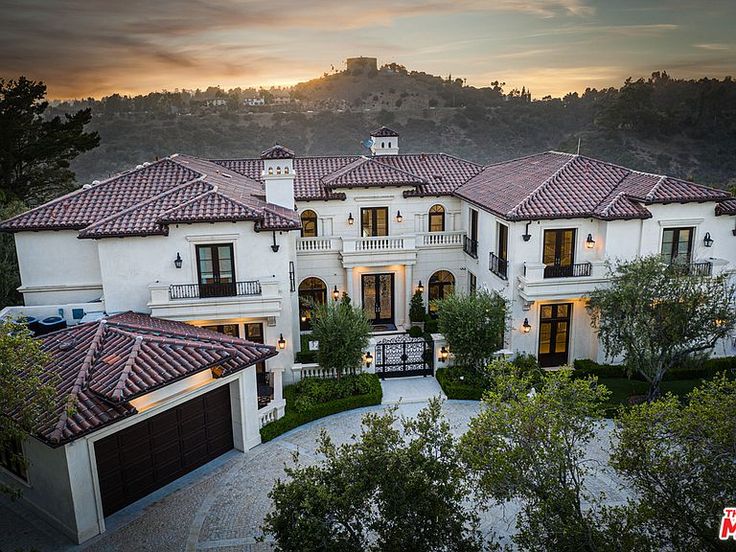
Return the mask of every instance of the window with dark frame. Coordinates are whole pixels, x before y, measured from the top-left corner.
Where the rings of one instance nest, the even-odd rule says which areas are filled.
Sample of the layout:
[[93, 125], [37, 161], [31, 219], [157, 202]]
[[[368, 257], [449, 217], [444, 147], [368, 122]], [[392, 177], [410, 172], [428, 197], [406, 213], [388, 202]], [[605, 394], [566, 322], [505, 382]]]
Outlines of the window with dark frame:
[[324, 281], [315, 277], [309, 277], [302, 281], [299, 286], [298, 291], [300, 318], [300, 330], [305, 331], [311, 329], [312, 310], [313, 305], [324, 304], [327, 300], [327, 287]]
[[429, 211], [429, 232], [445, 232], [445, 208], [441, 205], [438, 204], [431, 207]]
[[196, 246], [199, 291], [201, 297], [235, 296], [236, 292], [233, 244], [207, 244]]
[[301, 215], [301, 222], [302, 226], [301, 233], [301, 237], [318, 237], [317, 224], [317, 215], [315, 211], [311, 210], [304, 210]]
[[23, 451], [22, 444], [19, 440], [13, 440], [8, 443], [6, 447], [0, 448], [0, 465], [5, 469], [17, 477], [24, 481], [28, 481], [27, 467]]
[[429, 314], [435, 318], [437, 314], [437, 307], [432, 302], [443, 299], [453, 294], [455, 289], [455, 278], [449, 271], [441, 270], [436, 272], [430, 277], [428, 285]]
[[361, 208], [361, 233], [362, 237], [382, 236], [388, 236], [389, 227], [388, 224], [388, 207], [374, 207], [370, 208]]
[[477, 280], [476, 275], [471, 272], [468, 271], [469, 281], [469, 292], [470, 294], [474, 294], [477, 290]]
[[667, 228], [663, 229], [662, 240], [661, 254], [664, 261], [670, 264], [675, 262], [682, 263], [690, 263], [692, 258], [693, 240], [695, 227], [679, 227], [677, 228]]
[[238, 338], [240, 337], [239, 324], [221, 324], [219, 325], [212, 325], [202, 326], [206, 329], [214, 331], [221, 333], [230, 337]]

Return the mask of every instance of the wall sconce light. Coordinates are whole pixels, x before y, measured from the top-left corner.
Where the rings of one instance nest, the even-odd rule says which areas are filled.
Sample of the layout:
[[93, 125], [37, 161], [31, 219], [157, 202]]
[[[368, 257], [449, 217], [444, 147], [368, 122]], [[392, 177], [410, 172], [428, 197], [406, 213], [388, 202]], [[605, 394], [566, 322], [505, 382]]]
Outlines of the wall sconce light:
[[273, 243], [271, 246], [271, 248], [274, 253], [278, 252], [280, 247], [277, 243], [276, 240], [276, 235], [274, 230], [273, 235]]
[[712, 247], [714, 241], [711, 237], [709, 232], [706, 232], [703, 242], [705, 247]]
[[223, 376], [224, 372], [224, 368], [220, 365], [216, 365], [216, 366], [211, 367], [211, 372], [213, 379], [217, 379]]
[[527, 242], [530, 240], [531, 236], [531, 234], [529, 232], [529, 227], [531, 223], [531, 221], [529, 221], [526, 225], [525, 230], [525, 232], [522, 236], [523, 241]]
[[370, 367], [373, 361], [373, 357], [369, 350], [368, 352], [365, 353], [364, 357], [364, 361], [367, 368], [371, 368]]
[[424, 287], [421, 280], [420, 280], [417, 287], [417, 291], [420, 293], [423, 293], [424, 291]]
[[595, 240], [593, 239], [592, 234], [589, 233], [587, 237], [585, 242], [586, 248], [590, 249], [594, 248], [595, 244]]
[[178, 251], [175, 259], [174, 262], [175, 267], [178, 269], [182, 268], [183, 261], [181, 257], [179, 252]]
[[277, 343], [278, 349], [283, 350], [286, 348], [287, 343], [281, 332], [278, 342], [277, 340]]
[[333, 298], [336, 302], [339, 298], [340, 296], [340, 293], [336, 285], [334, 287], [333, 293], [332, 291]]
[[350, 212], [348, 217], [347, 221], [349, 225], [353, 225], [354, 223], [354, 218], [352, 214], [352, 212]]
[[438, 360], [443, 363], [446, 362], [449, 356], [449, 352], [447, 348], [444, 346], [442, 346], [439, 352], [439, 355]]
[[531, 326], [528, 320], [528, 318], [525, 318], [521, 328], [523, 333], [528, 334], [531, 330]]
[[400, 211], [401, 210], [397, 210], [396, 220], [399, 224], [400, 223], [403, 221], [403, 217]]

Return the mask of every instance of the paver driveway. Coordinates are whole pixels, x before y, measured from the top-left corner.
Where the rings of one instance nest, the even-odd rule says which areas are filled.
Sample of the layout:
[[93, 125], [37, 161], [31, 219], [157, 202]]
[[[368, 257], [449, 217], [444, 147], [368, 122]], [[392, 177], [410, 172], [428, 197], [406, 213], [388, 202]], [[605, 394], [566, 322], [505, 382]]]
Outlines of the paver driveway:
[[[219, 551], [270, 550], [269, 543], [256, 543], [261, 521], [271, 505], [267, 496], [275, 479], [283, 476], [283, 465], [292, 463], [292, 452], [299, 450], [303, 462], [314, 461], [316, 438], [324, 427], [338, 443], [345, 442], [359, 430], [361, 417], [366, 412], [386, 408], [377, 406], [350, 411], [312, 422], [259, 446], [244, 454], [232, 452], [216, 467], [210, 465], [185, 482], [182, 488], [120, 519], [114, 520], [119, 526], [109, 528], [107, 532], [81, 547], [72, 547], [23, 526], [25, 548], [33, 545], [36, 549], [131, 550], [215, 550]], [[454, 432], [459, 435], [466, 430], [469, 419], [478, 412], [479, 403], [470, 401], [447, 401], [442, 405]], [[514, 505], [493, 510], [484, 516], [483, 531], [495, 531], [499, 536], [507, 535], [513, 526]], [[607, 470], [603, 469], [588, 483], [595, 489], [605, 489], [610, 502], [619, 502], [624, 499]], [[600, 438], [590, 450], [590, 456], [605, 463], [609, 426], [601, 428]], [[400, 404], [399, 414], [412, 417], [423, 407], [422, 403]], [[14, 529], [19, 538], [21, 528], [16, 525]]]

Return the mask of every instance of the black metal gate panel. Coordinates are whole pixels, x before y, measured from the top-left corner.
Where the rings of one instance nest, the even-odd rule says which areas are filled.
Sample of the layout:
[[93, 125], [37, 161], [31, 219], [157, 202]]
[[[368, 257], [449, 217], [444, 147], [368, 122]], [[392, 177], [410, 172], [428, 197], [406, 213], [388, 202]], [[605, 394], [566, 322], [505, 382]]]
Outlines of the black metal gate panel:
[[394, 377], [423, 376], [432, 375], [432, 362], [433, 356], [431, 343], [422, 338], [413, 338], [406, 335], [401, 335], [396, 337], [384, 339], [376, 345], [376, 362], [375, 367], [376, 373], [380, 378]]

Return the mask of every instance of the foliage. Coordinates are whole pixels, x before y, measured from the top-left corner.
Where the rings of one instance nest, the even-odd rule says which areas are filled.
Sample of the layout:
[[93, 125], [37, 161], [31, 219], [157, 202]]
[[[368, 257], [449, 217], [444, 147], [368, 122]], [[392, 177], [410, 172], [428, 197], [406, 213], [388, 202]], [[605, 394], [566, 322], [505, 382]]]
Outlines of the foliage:
[[422, 329], [417, 326], [413, 326], [409, 329], [408, 333], [410, 337], [415, 338], [422, 337], [424, 333]]
[[47, 117], [45, 113], [49, 106], [45, 100], [46, 86], [41, 82], [30, 81], [23, 76], [15, 80], [0, 79], [0, 202], [21, 201], [31, 205], [47, 200], [74, 189], [74, 174], [69, 168], [71, 161], [79, 155], [96, 147], [99, 143], [99, 135], [95, 132], [85, 132], [84, 128], [91, 120], [91, 109], [85, 109], [63, 116]]
[[[47, 420], [54, 408], [55, 381], [50, 379], [44, 369], [49, 360], [48, 356], [41, 348], [41, 342], [33, 338], [26, 326], [18, 321], [6, 320], [0, 322], [0, 406], [0, 450], [9, 450], [12, 443], [22, 442], [37, 429], [39, 423]], [[26, 459], [21, 455], [15, 454], [9, 459], [12, 463], [25, 465]], [[0, 483], [0, 493], [14, 493], [8, 488]]]
[[317, 354], [317, 361], [322, 368], [336, 370], [338, 377], [345, 371], [358, 370], [361, 366], [363, 355], [368, 345], [371, 326], [362, 308], [352, 306], [348, 298], [345, 294], [340, 302], [329, 301], [324, 304], [314, 305], [312, 325], [312, 339], [319, 341], [319, 350]]
[[[721, 372], [736, 374], [736, 357], [731, 356], [695, 360], [687, 359], [683, 364], [675, 366], [668, 371], [663, 378], [663, 382], [704, 378], [710, 378]], [[623, 378], [629, 376], [632, 380], [646, 381], [639, 373], [628, 374], [625, 365], [600, 364], [588, 359], [575, 359], [574, 365], [576, 377], [584, 377], [593, 375], [599, 378]]]
[[304, 412], [311, 410], [318, 404], [324, 403], [348, 397], [367, 394], [371, 392], [374, 383], [375, 375], [364, 373], [352, 375], [347, 375], [339, 379], [305, 378], [293, 385], [294, 399], [290, 401], [295, 411]]
[[506, 327], [507, 307], [506, 300], [497, 293], [480, 290], [475, 293], [466, 295], [454, 294], [437, 302], [438, 310], [438, 328], [445, 337], [457, 363], [482, 371], [492, 358], [492, 354], [502, 347], [504, 331]]
[[[0, 233], [0, 309], [9, 305], [16, 305], [22, 303], [22, 298], [17, 289], [21, 285], [15, 246], [14, 235], [6, 233]], [[5, 220], [26, 210], [25, 204], [17, 201], [14, 201], [4, 207], [0, 207], [0, 220]]]
[[410, 321], [416, 323], [423, 322], [426, 312], [422, 294], [418, 289], [414, 293], [410, 302], [410, 309], [409, 313]]
[[451, 366], [437, 369], [435, 375], [437, 380], [448, 399], [461, 400], [480, 400], [488, 384], [486, 377], [475, 370], [460, 366]]
[[484, 397], [485, 408], [471, 420], [469, 430], [460, 441], [462, 453], [477, 481], [477, 492], [482, 499], [496, 504], [515, 499], [522, 506], [516, 522], [518, 532], [513, 538], [517, 546], [524, 550], [542, 551], [557, 550], [583, 551], [616, 550], [618, 545], [637, 543], [636, 549], [645, 549], [638, 536], [630, 533], [628, 520], [618, 511], [599, 508], [601, 498], [585, 487], [584, 478], [594, 470], [586, 457], [587, 450], [595, 434], [595, 420], [601, 419], [602, 407], [608, 392], [593, 379], [585, 380], [573, 379], [568, 370], [545, 373], [543, 380], [536, 392], [531, 391], [530, 380], [513, 375], [500, 375]]
[[438, 319], [432, 317], [428, 312], [424, 318], [424, 330], [426, 334], [439, 333]]
[[651, 385], [647, 397], [651, 400], [659, 395], [661, 382], [668, 371], [696, 354], [710, 351], [720, 339], [725, 338], [736, 325], [736, 314], [732, 305], [736, 291], [724, 276], [715, 277], [691, 275], [688, 270], [666, 265], [656, 255], [631, 261], [620, 262], [616, 267], [609, 267], [610, 287], [595, 290], [590, 297], [589, 309], [593, 326], [597, 329], [600, 341], [610, 358], [624, 355], [626, 367], [631, 371], [639, 373]]
[[651, 534], [661, 548], [684, 552], [694, 550], [705, 551], [732, 550], [732, 545], [717, 539], [719, 524], [725, 506], [732, 505], [736, 492], [734, 469], [736, 462], [736, 434], [732, 416], [736, 408], [736, 383], [722, 375], [691, 392], [684, 406], [673, 394], [654, 402], [634, 407], [622, 413], [613, 440], [612, 465], [632, 487], [639, 500], [628, 504], [642, 530]]
[[[307, 383], [307, 387], [313, 386], [318, 387], [319, 391], [312, 390], [313, 395], [305, 400], [301, 396], [303, 388], [299, 383], [284, 388], [284, 396], [287, 402], [285, 414], [282, 418], [268, 424], [260, 430], [262, 441], [268, 441], [292, 429], [310, 421], [340, 412], [362, 407], [380, 404], [382, 399], [382, 390], [379, 378], [374, 374], [365, 374], [347, 375], [340, 379], [339, 384], [337, 379], [327, 379], [321, 380], [309, 379], [305, 381], [318, 381], [319, 384]], [[354, 378], [361, 380], [352, 387], [366, 390], [363, 394], [342, 394], [342, 392], [330, 392], [329, 388], [341, 385], [340, 389], [353, 386], [350, 382]], [[315, 401], [315, 395], [324, 398], [325, 402]], [[295, 404], [300, 404], [302, 408], [295, 408]], [[349, 383], [343, 384], [344, 380]]]
[[401, 429], [397, 428], [395, 409], [364, 416], [361, 434], [351, 442], [337, 446], [326, 433], [322, 433], [317, 452], [325, 458], [311, 467], [300, 464], [286, 468], [288, 481], [277, 481], [270, 495], [274, 509], [265, 517], [263, 533], [274, 536], [279, 551], [385, 551], [389, 550], [436, 551], [469, 551], [482, 549], [476, 514], [468, 507], [465, 499], [469, 489], [449, 425], [441, 412], [441, 401], [435, 399], [414, 418], [401, 420]]
[[317, 351], [313, 351], [309, 349], [309, 341], [313, 341], [314, 337], [309, 333], [300, 335], [300, 351], [295, 354], [295, 361], [306, 364], [317, 363]]

